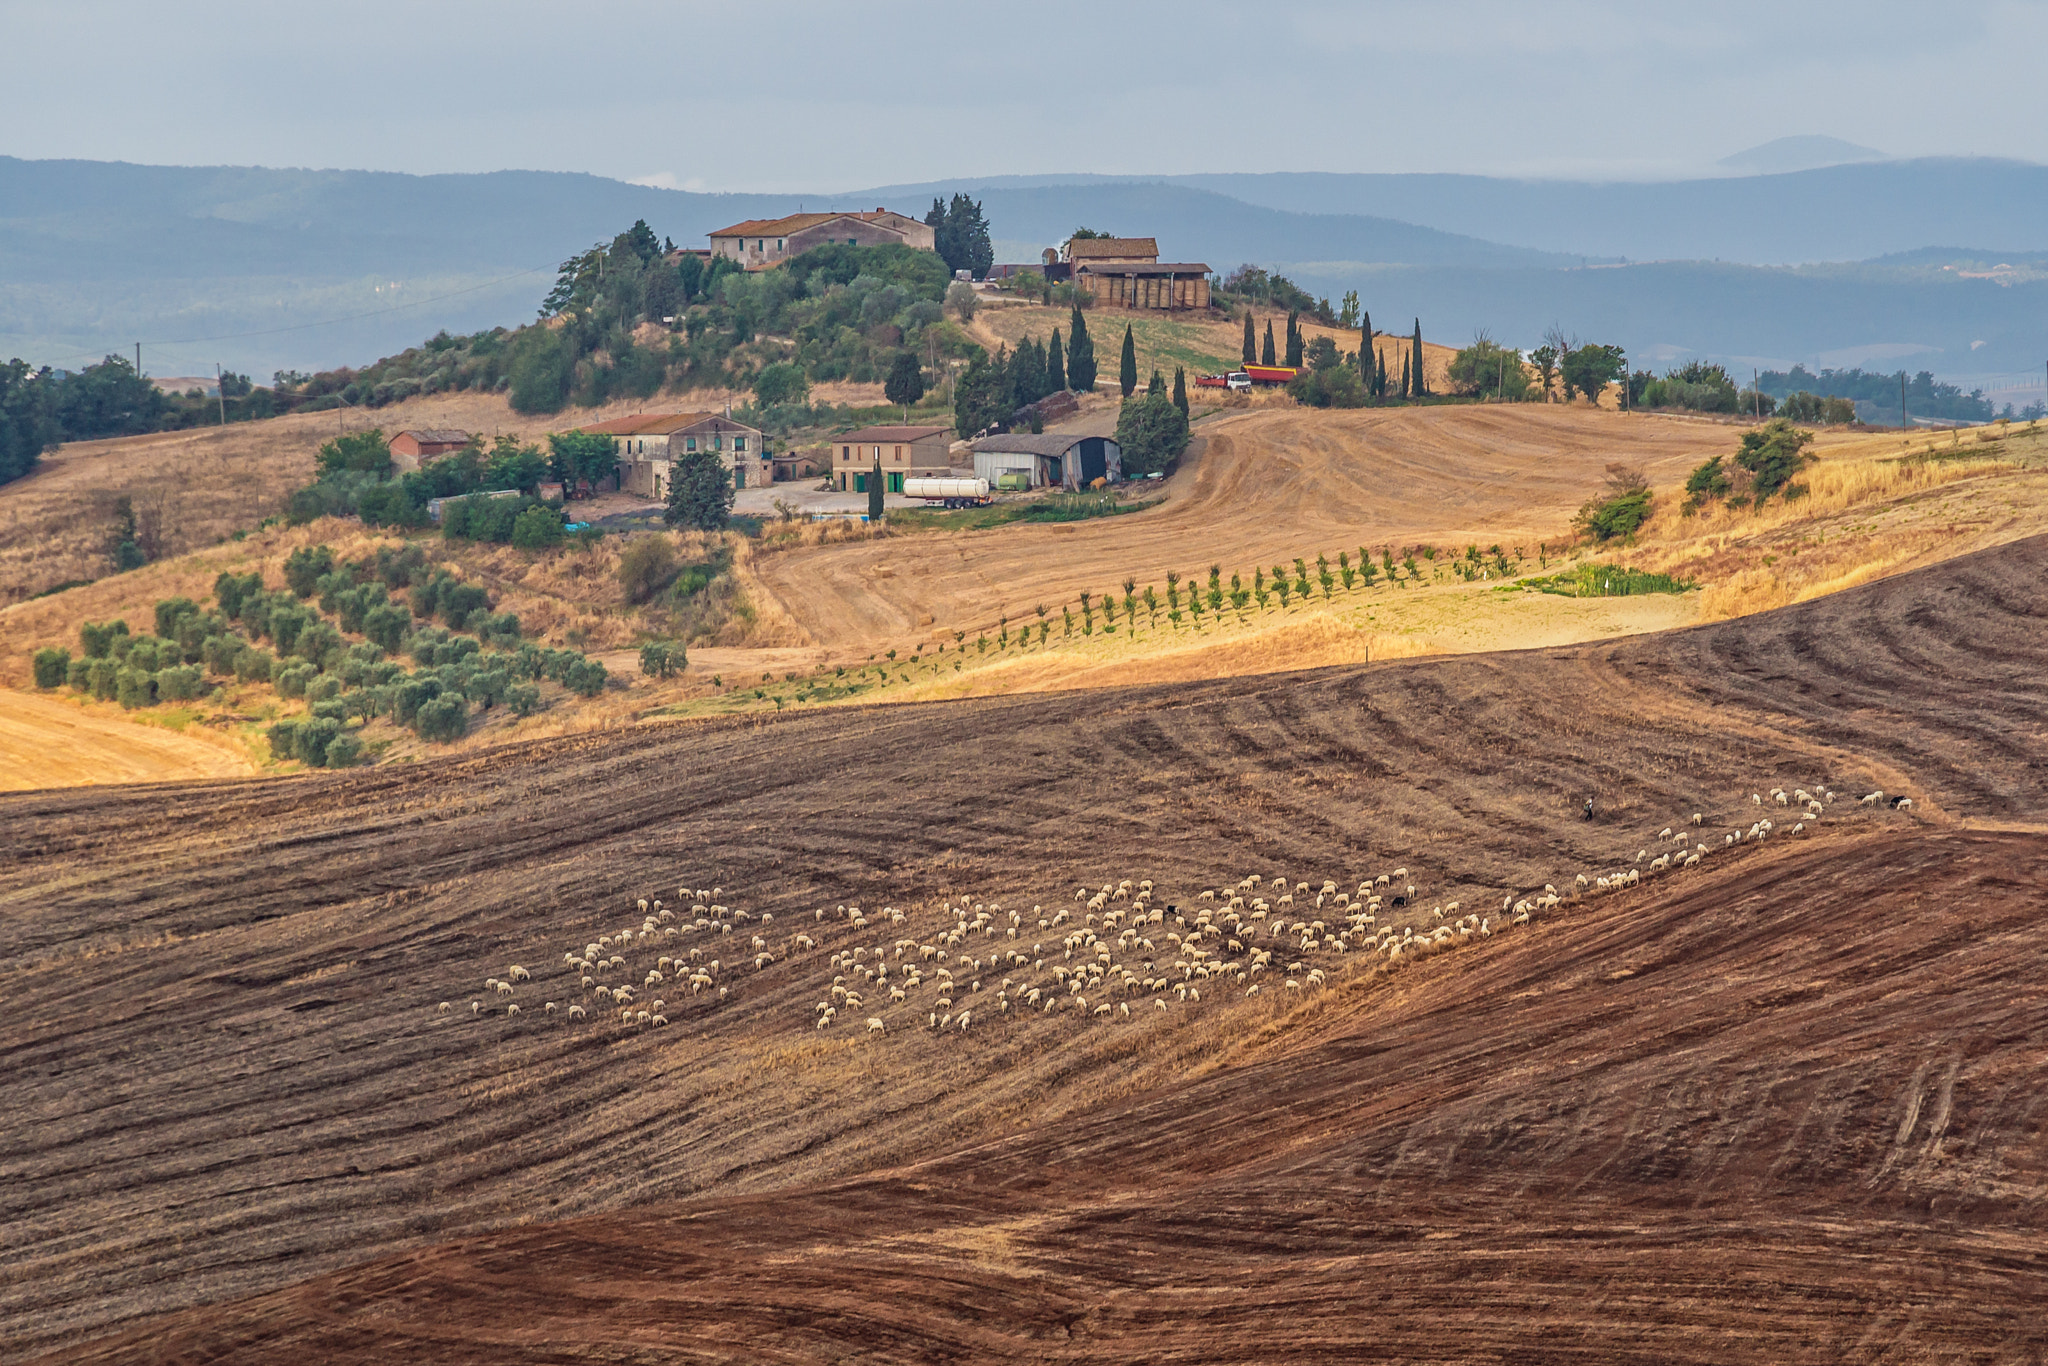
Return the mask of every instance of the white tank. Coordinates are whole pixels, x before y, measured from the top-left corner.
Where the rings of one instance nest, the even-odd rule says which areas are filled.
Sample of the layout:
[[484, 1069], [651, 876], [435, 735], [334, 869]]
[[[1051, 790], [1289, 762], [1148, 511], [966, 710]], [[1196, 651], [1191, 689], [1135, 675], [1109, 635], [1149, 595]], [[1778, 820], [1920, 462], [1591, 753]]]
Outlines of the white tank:
[[929, 499], [988, 498], [990, 490], [988, 482], [982, 478], [959, 477], [916, 477], [905, 480], [902, 491], [906, 496]]

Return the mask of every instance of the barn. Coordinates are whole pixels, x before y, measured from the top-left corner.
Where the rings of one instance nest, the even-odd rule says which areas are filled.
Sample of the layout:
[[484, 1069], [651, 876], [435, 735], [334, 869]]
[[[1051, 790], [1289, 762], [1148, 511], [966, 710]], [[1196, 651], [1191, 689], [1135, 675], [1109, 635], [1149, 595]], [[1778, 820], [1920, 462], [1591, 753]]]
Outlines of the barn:
[[971, 443], [975, 474], [995, 487], [1003, 487], [1003, 476], [1021, 476], [1027, 487], [1063, 486], [1075, 490], [1090, 486], [1097, 478], [1116, 483], [1122, 479], [1120, 446], [1113, 438], [1070, 433], [1023, 434], [988, 436]]

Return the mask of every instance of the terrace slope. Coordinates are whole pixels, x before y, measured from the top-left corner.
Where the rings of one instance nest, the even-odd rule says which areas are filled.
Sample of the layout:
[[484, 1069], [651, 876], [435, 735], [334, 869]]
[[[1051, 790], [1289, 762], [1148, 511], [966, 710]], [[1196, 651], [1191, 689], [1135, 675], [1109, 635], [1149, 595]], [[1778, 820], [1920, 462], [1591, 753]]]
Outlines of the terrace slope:
[[[1849, 1323], [1918, 1359], [1971, 1340], [2026, 1358], [2042, 1321], [2039, 936], [2048, 638], [2038, 617], [2048, 538], [2034, 538], [1770, 614], [1617, 642], [1148, 688], [831, 712], [568, 737], [442, 762], [289, 780], [0, 797], [11, 839], [0, 853], [0, 1073], [18, 1118], [0, 1140], [0, 1344], [134, 1357], [303, 1355], [368, 1356], [602, 1352], [586, 1294], [649, 1307], [630, 1355], [692, 1350], [931, 1359], [1016, 1356], [1027, 1324], [1042, 1356], [1304, 1359], [1369, 1326], [1400, 1360], [1492, 1353], [1517, 1315], [1613, 1355], [1659, 1356], [1689, 1326], [1727, 1359], [1859, 1353]], [[938, 1039], [897, 1010], [881, 1040], [808, 1029], [843, 927], [656, 1033], [433, 1014], [515, 960], [542, 964], [685, 878], [783, 916], [843, 900], [910, 905], [944, 894], [1057, 903], [1078, 883], [1144, 876], [1187, 890], [1256, 870], [1349, 880], [1399, 863], [1435, 897], [1486, 898], [1631, 862], [1650, 831], [1701, 810], [1707, 836], [1755, 819], [1752, 790], [1827, 782], [1845, 796], [1814, 842], [1750, 847], [1391, 979], [1341, 973], [1319, 1003], [1236, 998], [1095, 1027], [1027, 1014]], [[1913, 813], [1854, 805], [1871, 786], [1915, 796]], [[1428, 1347], [1433, 1302], [1468, 1336]], [[323, 1272], [346, 1279], [221, 1310]], [[482, 1235], [404, 1265], [346, 1267]], [[953, 1152], [927, 1173], [850, 1179]]]

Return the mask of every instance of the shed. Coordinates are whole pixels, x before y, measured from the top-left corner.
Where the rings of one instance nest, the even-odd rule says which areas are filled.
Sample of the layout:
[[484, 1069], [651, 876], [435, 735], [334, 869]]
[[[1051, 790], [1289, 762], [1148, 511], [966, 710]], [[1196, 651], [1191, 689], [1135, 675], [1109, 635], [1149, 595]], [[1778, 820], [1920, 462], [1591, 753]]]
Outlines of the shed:
[[1075, 490], [1089, 486], [1098, 477], [1114, 482], [1122, 479], [1120, 446], [1113, 438], [1072, 433], [1021, 434], [989, 436], [971, 443], [975, 473], [995, 487], [1006, 474], [1025, 474], [1031, 487], [1060, 486]]
[[405, 429], [395, 434], [388, 443], [393, 464], [402, 472], [416, 471], [435, 458], [461, 450], [471, 444], [471, 434], [461, 429]]

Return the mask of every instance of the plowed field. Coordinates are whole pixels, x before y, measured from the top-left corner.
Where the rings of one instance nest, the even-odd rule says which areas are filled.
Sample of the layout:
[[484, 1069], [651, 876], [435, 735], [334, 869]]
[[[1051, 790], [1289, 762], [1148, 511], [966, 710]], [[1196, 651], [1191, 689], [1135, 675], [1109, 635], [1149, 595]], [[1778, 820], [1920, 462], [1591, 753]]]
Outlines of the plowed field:
[[1125, 582], [1163, 583], [1167, 571], [1203, 576], [1213, 562], [1229, 573], [1369, 546], [1499, 544], [1528, 547], [1567, 539], [1572, 513], [1599, 489], [1611, 462], [1640, 468], [1657, 484], [1677, 483], [1698, 462], [1733, 445], [1729, 430], [1711, 424], [1628, 417], [1581, 407], [1522, 406], [1344, 410], [1262, 409], [1208, 420], [1193, 455], [1167, 484], [1167, 503], [1157, 510], [1113, 518], [831, 546], [765, 558], [760, 571], [777, 597], [820, 644], [838, 647], [993, 623], [1000, 610], [1019, 618], [1039, 603], [1061, 604], [1083, 589], [1100, 594]]
[[[2048, 1348], [2042, 902], [2048, 887], [2048, 634], [2040, 617], [2048, 541], [2034, 539], [1763, 616], [1619, 642], [1211, 682], [691, 725], [506, 748], [463, 761], [136, 796], [108, 788], [1, 798], [0, 1051], [11, 1118], [0, 1145], [0, 1343], [98, 1359], [887, 1360], [2035, 1360]], [[1697, 810], [1713, 850], [1700, 868], [1585, 900], [1390, 975], [1345, 958], [1324, 989], [1244, 997], [1226, 988], [1130, 1019], [1022, 1012], [936, 1035], [912, 1009], [876, 1002], [887, 1032], [810, 1027], [839, 951], [896, 938], [836, 918], [839, 903], [936, 913], [937, 898], [1071, 906], [1073, 887], [1152, 877], [1172, 902], [1254, 871], [1344, 884], [1387, 869], [1469, 907], [1621, 866]], [[541, 1016], [538, 996], [566, 990], [559, 955], [688, 883], [820, 940], [740, 977], [727, 1001], [685, 1001], [667, 1030]], [[1798, 839], [1766, 791], [1839, 788], [1824, 820]], [[540, 974], [510, 1018], [481, 983], [516, 960]], [[1769, 812], [1781, 826], [1764, 842], [1718, 843]], [[1915, 799], [1911, 811], [1854, 800], [1875, 787]]]

